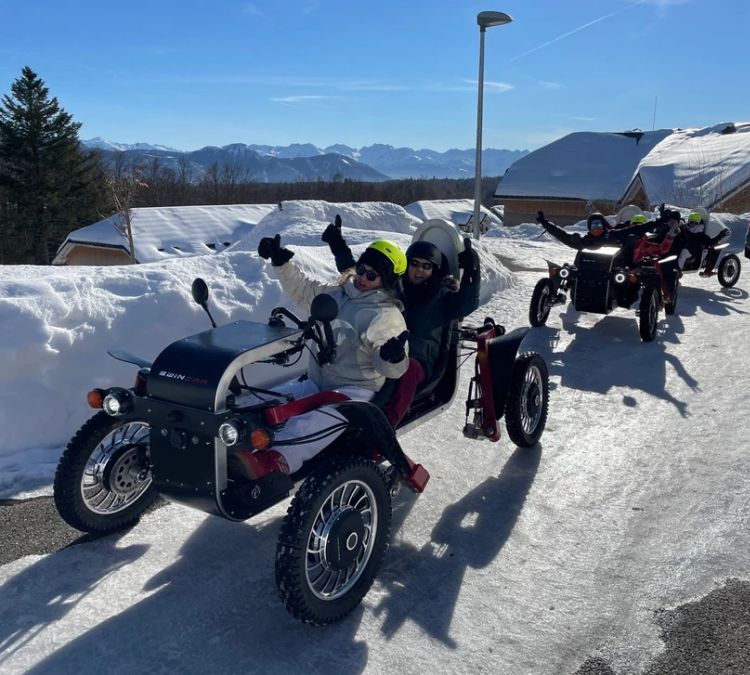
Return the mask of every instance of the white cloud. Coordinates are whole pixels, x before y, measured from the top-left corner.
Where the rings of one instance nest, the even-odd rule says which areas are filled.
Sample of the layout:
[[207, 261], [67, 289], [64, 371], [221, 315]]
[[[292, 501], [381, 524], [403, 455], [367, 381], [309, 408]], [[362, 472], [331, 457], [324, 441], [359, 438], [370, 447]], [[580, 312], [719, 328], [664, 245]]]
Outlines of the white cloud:
[[546, 81], [540, 81], [539, 83], [544, 89], [551, 90], [557, 90], [562, 89], [564, 85], [560, 83], [556, 82]]
[[335, 99], [335, 96], [319, 95], [289, 95], [291, 96], [273, 97], [269, 100], [275, 102], [292, 105], [313, 101]]

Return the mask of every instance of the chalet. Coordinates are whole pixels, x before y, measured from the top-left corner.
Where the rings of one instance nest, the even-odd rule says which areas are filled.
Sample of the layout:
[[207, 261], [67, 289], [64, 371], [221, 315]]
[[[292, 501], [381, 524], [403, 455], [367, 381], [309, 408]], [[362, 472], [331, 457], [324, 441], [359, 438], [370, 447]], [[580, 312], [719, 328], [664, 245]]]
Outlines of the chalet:
[[581, 132], [570, 134], [521, 158], [510, 167], [496, 189], [495, 198], [504, 205], [505, 225], [534, 221], [537, 211], [543, 210], [548, 218], [564, 225], [583, 220], [593, 209], [613, 214], [624, 204], [636, 204], [647, 210], [663, 202], [688, 208], [703, 206], [708, 209], [739, 213], [750, 210], [750, 122], [720, 124], [698, 129], [679, 129], [644, 132], [603, 133]]
[[[469, 233], [473, 232], [474, 206], [474, 199], [447, 199], [445, 200], [422, 200], [414, 202], [404, 207], [407, 212], [423, 221], [439, 218], [452, 222], [463, 231]], [[480, 231], [483, 235], [490, 227], [502, 224], [502, 219], [495, 213], [484, 206], [480, 206]]]
[[[185, 206], [134, 208], [130, 210], [131, 230], [136, 263], [142, 263], [158, 261], [173, 257], [215, 253], [224, 250], [244, 237], [260, 220], [278, 207], [272, 204], [246, 204], [244, 205]], [[98, 222], [71, 232], [62, 243], [53, 261], [56, 265], [106, 265], [129, 264], [131, 260], [129, 242], [124, 216], [119, 212]]]
[[642, 161], [651, 151], [672, 134], [672, 130], [658, 130], [650, 132], [637, 131], [618, 133], [578, 132], [570, 134], [522, 157], [510, 166], [496, 189], [495, 199], [504, 205], [504, 224], [511, 225], [534, 221], [539, 210], [543, 210], [548, 218], [562, 225], [572, 224], [586, 218], [591, 211], [598, 210], [608, 213], [615, 212]]

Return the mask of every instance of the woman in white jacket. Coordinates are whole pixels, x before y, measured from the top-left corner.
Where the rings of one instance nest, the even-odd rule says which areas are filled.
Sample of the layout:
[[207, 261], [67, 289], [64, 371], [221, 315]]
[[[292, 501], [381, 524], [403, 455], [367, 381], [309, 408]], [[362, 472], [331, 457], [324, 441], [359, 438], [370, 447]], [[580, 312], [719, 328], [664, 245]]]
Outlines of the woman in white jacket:
[[[369, 401], [382, 386], [386, 378], [399, 378], [407, 370], [408, 360], [406, 342], [408, 337], [400, 303], [392, 292], [398, 278], [407, 269], [406, 256], [397, 246], [384, 240], [378, 240], [369, 245], [357, 262], [355, 276], [346, 278], [340, 285], [333, 286], [322, 284], [308, 278], [290, 261], [294, 253], [280, 245], [280, 235], [260, 240], [258, 250], [259, 256], [270, 260], [283, 289], [302, 309], [309, 312], [313, 298], [322, 292], [332, 296], [338, 305], [338, 315], [331, 324], [336, 350], [334, 361], [321, 366], [311, 358], [307, 380], [288, 382], [275, 390], [300, 397], [326, 390], [336, 390], [354, 400]], [[271, 471], [295, 472], [309, 459], [324, 449], [344, 430], [345, 418], [332, 408], [326, 406], [291, 418], [276, 432], [273, 447], [268, 450], [233, 449], [228, 458], [230, 474], [233, 478], [255, 479]]]

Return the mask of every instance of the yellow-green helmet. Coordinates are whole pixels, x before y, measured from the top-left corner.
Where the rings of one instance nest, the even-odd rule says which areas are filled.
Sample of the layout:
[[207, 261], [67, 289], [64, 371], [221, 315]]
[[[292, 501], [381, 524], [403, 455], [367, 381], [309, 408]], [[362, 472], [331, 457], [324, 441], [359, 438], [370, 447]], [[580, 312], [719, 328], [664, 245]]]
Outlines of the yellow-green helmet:
[[692, 211], [689, 215], [687, 219], [688, 223], [700, 223], [704, 220], [700, 212], [696, 211]]
[[360, 257], [359, 263], [367, 264], [380, 274], [385, 286], [392, 286], [396, 281], [407, 269], [407, 259], [403, 251], [393, 243], [386, 240], [376, 240], [370, 244]]
[[637, 214], [632, 217], [629, 222], [632, 225], [649, 223], [649, 218], [645, 215], [641, 213], [642, 214]]

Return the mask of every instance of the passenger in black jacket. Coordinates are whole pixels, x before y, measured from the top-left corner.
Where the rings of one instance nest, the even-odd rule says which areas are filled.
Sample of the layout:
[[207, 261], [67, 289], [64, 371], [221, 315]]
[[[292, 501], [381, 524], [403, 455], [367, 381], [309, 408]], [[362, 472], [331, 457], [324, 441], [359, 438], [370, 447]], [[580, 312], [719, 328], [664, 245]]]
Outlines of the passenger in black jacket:
[[[440, 352], [444, 330], [452, 321], [467, 316], [479, 306], [480, 268], [478, 255], [471, 246], [471, 240], [467, 238], [464, 242], [465, 249], [459, 255], [459, 267], [464, 270], [460, 282], [447, 274], [447, 264], [441, 251], [428, 241], [415, 241], [406, 251], [408, 270], [400, 280], [400, 298], [405, 307], [404, 316], [409, 334], [409, 352], [410, 360], [407, 372], [401, 377], [395, 390], [383, 410], [394, 428], [406, 413], [414, 398], [418, 386], [433, 376]], [[322, 238], [329, 246], [335, 257], [337, 269], [342, 272], [353, 264], [353, 256], [341, 233], [341, 220], [337, 215], [335, 224], [329, 225]]]
[[587, 219], [588, 233], [582, 236], [578, 233], [571, 233], [545, 219], [543, 211], [539, 211], [536, 220], [551, 235], [566, 245], [579, 250], [586, 248], [595, 248], [610, 245], [619, 247], [635, 238], [653, 230], [656, 224], [649, 222], [624, 227], [612, 228], [604, 215], [598, 212], [592, 213]]

